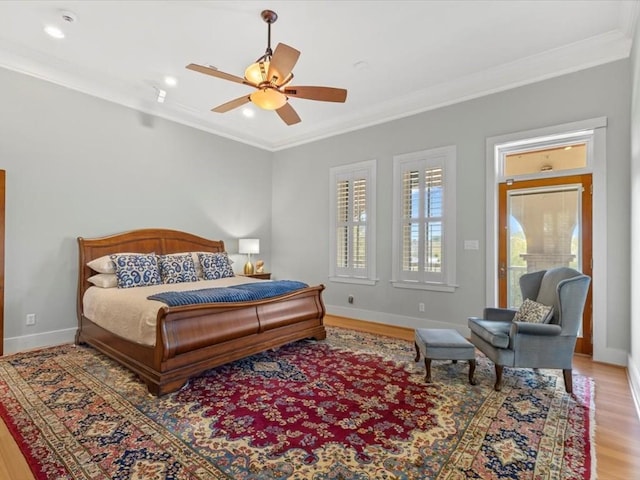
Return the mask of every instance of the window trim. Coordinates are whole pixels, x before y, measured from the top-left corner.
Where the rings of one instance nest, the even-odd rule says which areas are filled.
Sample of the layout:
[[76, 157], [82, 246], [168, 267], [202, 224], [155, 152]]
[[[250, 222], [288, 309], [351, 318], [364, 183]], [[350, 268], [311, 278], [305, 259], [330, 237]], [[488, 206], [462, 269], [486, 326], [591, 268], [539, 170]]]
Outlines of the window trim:
[[[457, 149], [456, 145], [452, 145], [393, 156], [393, 203], [392, 276], [391, 283], [394, 287], [401, 288], [437, 291], [442, 292], [454, 292], [457, 287], [456, 280], [456, 264], [457, 248], [456, 225], [456, 167]], [[444, 186], [444, 195], [443, 202], [445, 206], [443, 217], [443, 264], [442, 281], [418, 280], [411, 280], [404, 278], [401, 270], [402, 228], [403, 223], [402, 212], [402, 174], [404, 166], [413, 163], [421, 163], [420, 169], [424, 169], [431, 165], [439, 165], [443, 168]]]
[[[367, 285], [375, 285], [377, 281], [376, 272], [376, 168], [377, 161], [374, 159], [330, 168], [330, 186], [329, 243], [329, 280], [333, 282]], [[366, 235], [366, 275], [358, 276], [359, 275], [337, 273], [337, 268], [335, 262], [337, 253], [336, 236], [336, 204], [337, 184], [339, 177], [350, 175], [366, 169], [368, 179], [366, 192], [367, 210]]]

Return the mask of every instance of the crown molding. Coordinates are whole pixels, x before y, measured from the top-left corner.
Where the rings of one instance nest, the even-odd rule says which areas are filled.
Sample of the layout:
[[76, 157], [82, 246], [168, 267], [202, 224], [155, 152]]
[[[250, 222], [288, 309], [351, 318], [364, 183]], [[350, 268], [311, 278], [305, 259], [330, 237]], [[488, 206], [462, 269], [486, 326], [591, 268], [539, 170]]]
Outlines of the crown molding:
[[291, 136], [280, 141], [268, 141], [245, 130], [238, 131], [211, 124], [206, 117], [210, 112], [199, 112], [181, 105], [168, 103], [159, 108], [155, 102], [153, 85], [133, 84], [70, 64], [57, 58], [46, 57], [38, 52], [7, 42], [0, 43], [0, 66], [21, 73], [53, 83], [152, 115], [258, 148], [272, 152], [283, 150], [454, 104], [541, 81], [629, 57], [632, 44], [632, 35], [636, 27], [640, 10], [640, 2], [626, 2], [621, 21], [621, 29], [528, 57], [490, 69], [423, 89], [387, 102], [379, 103], [350, 116], [336, 116], [333, 121], [317, 125], [313, 132]]

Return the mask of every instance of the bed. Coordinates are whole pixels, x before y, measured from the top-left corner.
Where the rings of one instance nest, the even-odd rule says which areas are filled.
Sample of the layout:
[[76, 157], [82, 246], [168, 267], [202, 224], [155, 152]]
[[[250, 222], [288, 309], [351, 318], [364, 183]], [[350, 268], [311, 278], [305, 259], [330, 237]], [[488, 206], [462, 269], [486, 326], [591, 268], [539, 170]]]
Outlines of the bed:
[[[97, 273], [88, 263], [112, 254], [127, 252], [152, 253], [156, 255], [178, 254], [184, 252], [222, 253], [226, 250], [222, 241], [210, 240], [180, 231], [164, 229], [142, 229], [100, 238], [78, 238], [79, 256], [79, 271], [77, 297], [78, 330], [76, 336], [76, 344], [88, 344], [135, 372], [147, 386], [150, 393], [160, 395], [178, 390], [193, 376], [211, 368], [298, 340], [309, 338], [320, 340], [327, 336], [323, 323], [325, 309], [322, 299], [323, 285], [307, 286], [274, 297], [252, 300], [171, 306], [155, 300], [147, 300], [154, 307], [155, 319], [145, 319], [143, 327], [136, 326], [133, 320], [125, 320], [119, 329], [98, 319], [96, 306], [89, 307], [91, 298], [106, 289], [111, 294], [148, 290], [142, 293], [154, 293], [158, 288], [147, 286], [131, 288], [102, 289], [92, 283]], [[208, 288], [218, 280], [185, 284], [165, 285], [165, 290]], [[244, 277], [222, 279], [234, 286], [243, 283], [270, 282]], [[106, 310], [118, 312], [116, 316], [124, 318], [131, 308], [111, 304]], [[140, 336], [131, 332], [146, 330]]]

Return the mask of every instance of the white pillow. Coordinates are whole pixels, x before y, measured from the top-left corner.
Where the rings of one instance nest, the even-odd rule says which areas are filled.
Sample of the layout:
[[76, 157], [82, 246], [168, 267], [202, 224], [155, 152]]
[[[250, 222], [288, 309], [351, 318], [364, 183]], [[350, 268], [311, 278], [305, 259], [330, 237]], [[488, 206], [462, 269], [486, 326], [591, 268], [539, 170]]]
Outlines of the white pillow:
[[115, 263], [111, 260], [110, 255], [106, 255], [90, 261], [86, 265], [93, 270], [99, 273], [110, 273], [115, 274], [116, 270]]
[[108, 273], [99, 273], [88, 278], [89, 282], [98, 287], [105, 288], [116, 288], [118, 284], [117, 281], [117, 277], [115, 273], [112, 274]]
[[[111, 258], [111, 254], [108, 254], [90, 261], [86, 265], [93, 270], [99, 273], [114, 274], [116, 273], [116, 266]], [[131, 255], [137, 253], [131, 252], [118, 252], [117, 255]]]

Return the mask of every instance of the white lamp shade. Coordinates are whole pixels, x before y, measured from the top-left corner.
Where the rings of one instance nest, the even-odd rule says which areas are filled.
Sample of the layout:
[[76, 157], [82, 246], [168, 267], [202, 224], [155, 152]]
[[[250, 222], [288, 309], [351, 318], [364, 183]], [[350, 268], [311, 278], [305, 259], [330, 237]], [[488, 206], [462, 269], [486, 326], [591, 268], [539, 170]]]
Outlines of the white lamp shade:
[[259, 254], [259, 239], [244, 238], [246, 239], [239, 239], [239, 250], [238, 250], [240, 254]]

